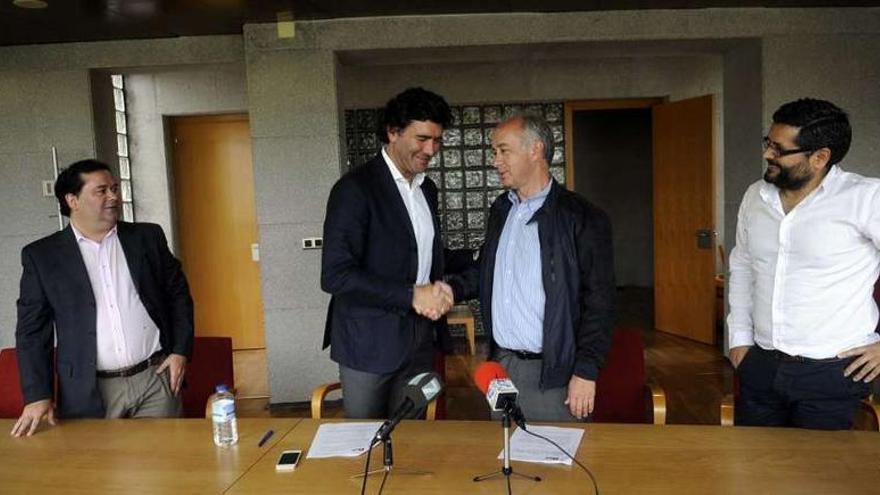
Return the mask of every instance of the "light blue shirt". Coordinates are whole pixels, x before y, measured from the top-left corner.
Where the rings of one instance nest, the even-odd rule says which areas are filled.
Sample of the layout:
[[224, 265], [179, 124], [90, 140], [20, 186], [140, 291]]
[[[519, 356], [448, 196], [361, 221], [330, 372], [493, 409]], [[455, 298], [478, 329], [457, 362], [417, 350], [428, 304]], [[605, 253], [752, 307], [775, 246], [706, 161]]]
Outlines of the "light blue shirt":
[[512, 204], [503, 228], [496, 253], [492, 299], [493, 336], [496, 343], [504, 348], [538, 353], [542, 351], [544, 310], [546, 297], [542, 279], [541, 253], [537, 221], [531, 222], [534, 215], [543, 205], [552, 185], [550, 180], [547, 186], [537, 194], [521, 202], [515, 191], [509, 191], [508, 198]]

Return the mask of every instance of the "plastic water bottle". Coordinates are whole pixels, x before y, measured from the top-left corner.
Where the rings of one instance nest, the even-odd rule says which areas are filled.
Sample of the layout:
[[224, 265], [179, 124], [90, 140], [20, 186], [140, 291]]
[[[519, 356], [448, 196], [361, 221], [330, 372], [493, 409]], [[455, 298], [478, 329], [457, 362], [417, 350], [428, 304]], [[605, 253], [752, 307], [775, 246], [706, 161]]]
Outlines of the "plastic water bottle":
[[211, 406], [212, 414], [214, 443], [218, 446], [224, 447], [236, 444], [238, 440], [237, 424], [235, 410], [234, 396], [228, 389], [227, 384], [216, 385], [216, 393], [211, 396]]

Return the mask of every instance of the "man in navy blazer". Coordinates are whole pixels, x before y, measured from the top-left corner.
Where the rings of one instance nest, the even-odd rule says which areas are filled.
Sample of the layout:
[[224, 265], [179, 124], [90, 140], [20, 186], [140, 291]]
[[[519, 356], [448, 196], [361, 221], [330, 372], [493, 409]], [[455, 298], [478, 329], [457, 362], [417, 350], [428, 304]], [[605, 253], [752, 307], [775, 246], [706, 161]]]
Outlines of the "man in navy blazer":
[[[193, 341], [193, 303], [180, 264], [169, 251], [164, 233], [159, 225], [118, 222], [120, 205], [119, 186], [105, 163], [85, 159], [63, 170], [56, 181], [55, 190], [62, 214], [71, 218], [67, 228], [29, 244], [22, 251], [22, 272], [16, 333], [16, 346], [23, 394], [26, 405], [12, 432], [12, 436], [32, 435], [44, 417], [54, 426], [56, 414], [63, 418], [94, 417], [150, 417], [179, 415], [180, 408], [179, 392]], [[53, 399], [57, 374], [57, 404]]]
[[385, 145], [374, 159], [344, 175], [334, 186], [328, 200], [324, 229], [321, 284], [324, 291], [332, 294], [324, 336], [324, 347], [331, 346], [331, 359], [338, 363], [345, 413], [347, 418], [385, 418], [403, 402], [403, 385], [413, 376], [432, 369], [434, 346], [438, 325], [435, 321], [452, 306], [451, 289], [439, 280], [443, 273], [443, 251], [438, 220], [437, 187], [425, 174], [429, 161], [439, 151], [443, 130], [451, 121], [450, 109], [442, 97], [421, 88], [410, 88], [387, 102], [377, 135]]

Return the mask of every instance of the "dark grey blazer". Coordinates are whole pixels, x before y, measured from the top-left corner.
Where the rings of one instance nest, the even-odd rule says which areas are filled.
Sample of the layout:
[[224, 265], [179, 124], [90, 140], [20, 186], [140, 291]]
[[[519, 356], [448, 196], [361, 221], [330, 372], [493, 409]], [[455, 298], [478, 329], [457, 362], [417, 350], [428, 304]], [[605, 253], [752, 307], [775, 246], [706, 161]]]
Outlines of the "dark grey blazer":
[[[87, 272], [73, 230], [69, 227], [29, 244], [22, 249], [23, 274], [21, 279], [16, 332], [16, 345], [22, 389], [25, 403], [53, 397], [55, 370], [58, 381], [57, 411], [60, 417], [104, 417], [104, 406], [97, 386], [96, 373], [96, 304]], [[119, 222], [117, 232], [135, 286], [147, 312], [160, 329], [160, 338], [163, 351], [190, 357], [193, 343], [193, 303], [187, 282], [180, 265], [168, 248], [165, 236], [160, 226], [146, 223], [135, 224]], [[57, 354], [53, 364], [53, 347], [57, 338]]]

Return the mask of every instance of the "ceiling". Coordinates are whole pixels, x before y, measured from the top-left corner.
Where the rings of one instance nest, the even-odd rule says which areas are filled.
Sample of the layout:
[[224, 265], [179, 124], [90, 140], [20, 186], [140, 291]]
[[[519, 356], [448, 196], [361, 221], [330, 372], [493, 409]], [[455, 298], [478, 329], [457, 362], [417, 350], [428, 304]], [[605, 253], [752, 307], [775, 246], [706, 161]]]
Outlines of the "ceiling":
[[26, 9], [15, 6], [12, 0], [0, 0], [0, 46], [7, 45], [150, 38], [223, 34], [240, 34], [244, 23], [275, 22], [279, 15], [292, 16], [294, 20], [307, 20], [355, 17], [519, 12], [546, 12], [624, 10], [720, 8], [733, 7], [859, 7], [880, 5], [880, 0], [633, 0], [446, 0], [442, 2], [404, 2], [397, 0], [271, 0], [257, 1], [235, 0], [45, 0], [49, 6], [44, 9]]

